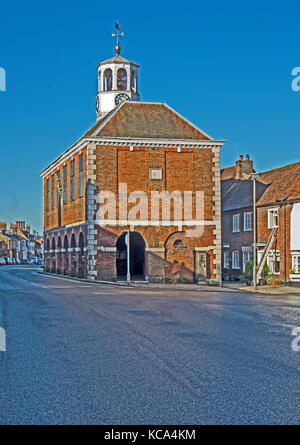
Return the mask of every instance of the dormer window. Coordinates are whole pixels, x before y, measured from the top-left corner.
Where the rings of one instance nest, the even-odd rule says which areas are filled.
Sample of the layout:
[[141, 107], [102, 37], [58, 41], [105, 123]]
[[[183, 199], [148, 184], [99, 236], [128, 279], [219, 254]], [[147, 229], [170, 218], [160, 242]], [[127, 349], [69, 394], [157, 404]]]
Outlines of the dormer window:
[[127, 73], [125, 69], [122, 68], [118, 70], [117, 75], [117, 90], [122, 91], [126, 91], [127, 89]]
[[112, 71], [111, 69], [107, 69], [104, 71], [103, 82], [103, 91], [112, 91]]

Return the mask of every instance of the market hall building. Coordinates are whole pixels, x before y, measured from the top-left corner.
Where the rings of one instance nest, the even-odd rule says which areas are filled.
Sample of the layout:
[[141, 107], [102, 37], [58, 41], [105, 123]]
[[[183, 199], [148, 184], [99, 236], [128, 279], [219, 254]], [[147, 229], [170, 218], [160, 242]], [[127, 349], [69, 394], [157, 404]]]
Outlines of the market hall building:
[[[164, 103], [141, 102], [138, 87], [138, 65], [120, 56], [120, 48], [117, 44], [116, 56], [98, 64], [98, 92], [96, 97], [97, 121], [85, 134], [42, 171], [44, 203], [44, 225], [45, 271], [93, 280], [108, 281], [124, 280], [130, 271], [132, 280], [179, 282], [219, 282], [221, 278], [221, 202], [220, 179], [220, 150], [224, 142], [213, 139]], [[153, 196], [167, 197], [166, 201], [159, 200], [153, 219]], [[186, 203], [192, 207], [192, 213], [187, 211]], [[110, 208], [103, 214], [105, 205]], [[169, 210], [164, 208], [168, 204]]]

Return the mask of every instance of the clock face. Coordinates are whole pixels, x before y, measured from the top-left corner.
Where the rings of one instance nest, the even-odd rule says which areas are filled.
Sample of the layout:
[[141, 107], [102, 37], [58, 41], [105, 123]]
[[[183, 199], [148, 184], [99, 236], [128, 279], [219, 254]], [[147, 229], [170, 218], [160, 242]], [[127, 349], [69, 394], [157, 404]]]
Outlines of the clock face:
[[121, 93], [117, 95], [115, 99], [115, 103], [117, 106], [123, 102], [126, 101], [130, 100], [130, 98], [127, 94], [123, 93]]
[[100, 108], [99, 98], [97, 95], [96, 100], [96, 111], [98, 112]]

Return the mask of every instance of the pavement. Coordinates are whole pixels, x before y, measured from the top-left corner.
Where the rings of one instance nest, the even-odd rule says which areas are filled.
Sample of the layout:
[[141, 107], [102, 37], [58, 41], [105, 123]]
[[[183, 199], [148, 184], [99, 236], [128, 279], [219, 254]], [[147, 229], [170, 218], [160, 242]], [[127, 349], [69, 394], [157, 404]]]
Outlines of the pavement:
[[300, 324], [300, 297], [296, 295], [258, 295], [235, 290], [210, 289], [184, 291], [180, 289], [138, 288], [94, 284], [43, 275], [33, 266], [0, 266], [0, 326], [6, 329], [7, 351], [0, 353], [0, 424], [180, 424], [300, 424], [300, 352], [292, 350], [292, 330]]

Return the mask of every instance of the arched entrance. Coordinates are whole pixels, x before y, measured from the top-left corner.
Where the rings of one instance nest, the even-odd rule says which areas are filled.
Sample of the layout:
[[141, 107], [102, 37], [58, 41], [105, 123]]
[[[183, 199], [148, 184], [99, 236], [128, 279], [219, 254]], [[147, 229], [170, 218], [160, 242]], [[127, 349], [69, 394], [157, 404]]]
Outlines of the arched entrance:
[[84, 238], [82, 232], [81, 232], [79, 236], [79, 241], [78, 245], [80, 249], [79, 256], [79, 261], [78, 274], [79, 278], [83, 278], [84, 276], [84, 259], [85, 261], [84, 252]]
[[[130, 232], [130, 270], [131, 280], [145, 280], [145, 242], [143, 238], [139, 233], [135, 232]], [[116, 256], [117, 278], [120, 279], [126, 279], [127, 271], [127, 248], [126, 241], [127, 233], [124, 233], [118, 238], [116, 246], [117, 248]]]

